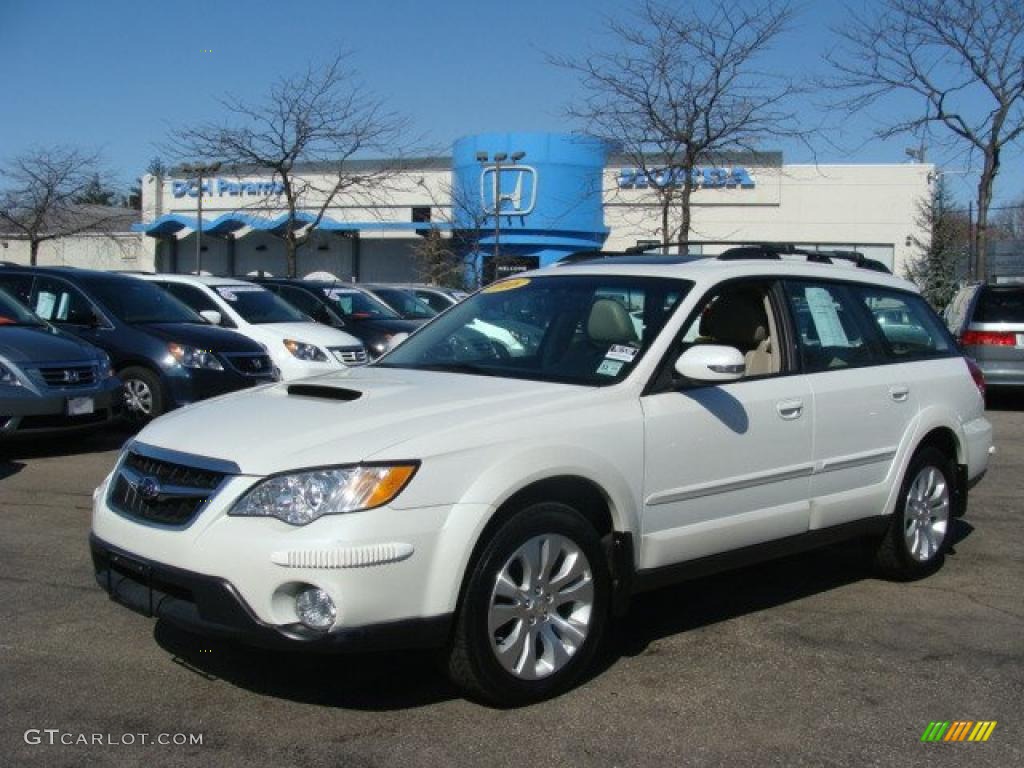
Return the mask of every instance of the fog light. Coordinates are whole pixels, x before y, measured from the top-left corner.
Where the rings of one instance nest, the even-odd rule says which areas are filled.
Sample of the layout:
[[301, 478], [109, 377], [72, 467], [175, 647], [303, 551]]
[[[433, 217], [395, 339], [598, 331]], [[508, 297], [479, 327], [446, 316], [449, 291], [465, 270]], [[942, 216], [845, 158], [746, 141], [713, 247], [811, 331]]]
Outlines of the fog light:
[[328, 629], [334, 624], [337, 613], [335, 605], [332, 599], [324, 590], [311, 587], [300, 592], [297, 596], [295, 602], [296, 613], [303, 624], [310, 628], [320, 630]]

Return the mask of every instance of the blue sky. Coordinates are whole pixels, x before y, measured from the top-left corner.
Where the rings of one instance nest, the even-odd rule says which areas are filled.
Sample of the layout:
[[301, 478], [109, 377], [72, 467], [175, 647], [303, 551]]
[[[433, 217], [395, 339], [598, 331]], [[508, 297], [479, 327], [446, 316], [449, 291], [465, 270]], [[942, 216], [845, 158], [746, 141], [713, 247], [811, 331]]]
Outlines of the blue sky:
[[[574, 130], [563, 109], [579, 88], [575, 76], [546, 64], [546, 53], [574, 54], [601, 44], [602, 17], [622, 14], [629, 3], [623, 0], [430, 0], [383, 0], [373, 1], [323, 0], [0, 0], [0, 69], [4, 74], [4, 106], [0, 123], [0, 160], [40, 144], [75, 144], [102, 150], [109, 168], [126, 182], [141, 173], [169, 128], [218, 117], [217, 97], [227, 93], [256, 102], [275, 78], [331, 57], [339, 49], [349, 49], [367, 87], [412, 119], [416, 131], [442, 152], [459, 136], [484, 131], [523, 130]], [[828, 27], [843, 18], [843, 4], [829, 0], [806, 0], [793, 30], [779, 44], [765, 65], [803, 75], [822, 70], [822, 56], [834, 42]], [[816, 149], [818, 162], [892, 163], [906, 161], [904, 149], [914, 143], [909, 137], [884, 143], [871, 139], [872, 115], [846, 121], [840, 148], [822, 144]], [[997, 187], [997, 203], [1024, 196], [1024, 153], [1019, 146], [1008, 153]], [[929, 160], [942, 162], [963, 202], [973, 195], [973, 179], [962, 160], [931, 153]], [[815, 156], [803, 146], [781, 145], [786, 162], [812, 162]]]

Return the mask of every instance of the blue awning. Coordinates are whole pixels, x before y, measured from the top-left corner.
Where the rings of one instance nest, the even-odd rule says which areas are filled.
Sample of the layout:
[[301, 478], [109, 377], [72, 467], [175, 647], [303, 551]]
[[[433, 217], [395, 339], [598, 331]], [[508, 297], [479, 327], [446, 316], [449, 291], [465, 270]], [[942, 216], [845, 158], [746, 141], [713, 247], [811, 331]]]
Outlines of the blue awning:
[[[273, 219], [241, 213], [231, 212], [210, 220], [203, 219], [203, 233], [215, 236], [222, 236], [244, 228], [254, 231], [280, 235], [285, 231], [289, 217], [285, 214]], [[338, 221], [324, 217], [315, 228], [327, 232], [421, 232], [430, 230], [449, 231], [453, 228], [449, 222], [438, 222]], [[161, 238], [175, 235], [184, 229], [194, 231], [198, 229], [198, 218], [176, 214], [165, 214], [151, 222], [134, 224], [132, 229], [156, 238]], [[304, 224], [312, 224], [316, 217], [306, 212], [299, 212], [295, 218]]]

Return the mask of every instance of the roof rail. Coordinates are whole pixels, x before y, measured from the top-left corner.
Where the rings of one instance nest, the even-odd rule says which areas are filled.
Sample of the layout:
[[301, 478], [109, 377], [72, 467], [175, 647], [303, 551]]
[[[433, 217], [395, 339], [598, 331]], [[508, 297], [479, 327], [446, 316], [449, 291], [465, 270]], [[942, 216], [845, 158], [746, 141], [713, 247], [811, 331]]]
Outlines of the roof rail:
[[803, 256], [811, 263], [832, 264], [836, 260], [849, 261], [859, 268], [886, 273], [892, 273], [882, 262], [868, 258], [858, 251], [836, 250], [814, 250], [799, 248], [791, 244], [774, 243], [752, 244], [728, 249], [717, 256], [717, 260], [735, 260], [760, 259], [781, 260], [782, 256]]

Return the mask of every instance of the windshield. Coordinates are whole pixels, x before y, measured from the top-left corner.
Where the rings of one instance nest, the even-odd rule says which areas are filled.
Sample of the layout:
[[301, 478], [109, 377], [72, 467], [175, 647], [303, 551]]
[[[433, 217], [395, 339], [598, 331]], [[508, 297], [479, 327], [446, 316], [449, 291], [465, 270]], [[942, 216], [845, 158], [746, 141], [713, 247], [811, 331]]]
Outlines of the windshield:
[[323, 287], [323, 293], [330, 303], [332, 307], [346, 319], [360, 320], [372, 318], [376, 319], [383, 318], [396, 319], [400, 316], [393, 310], [382, 302], [363, 292], [347, 288], [329, 287]]
[[403, 318], [410, 319], [427, 319], [433, 317], [438, 313], [429, 306], [418, 299], [411, 293], [400, 289], [378, 288], [373, 291]]
[[436, 370], [601, 386], [623, 380], [642, 357], [691, 286], [689, 281], [644, 277], [579, 275], [515, 278], [495, 283], [447, 311], [384, 357], [377, 366]]
[[111, 313], [121, 321], [128, 324], [181, 323], [206, 323], [199, 315], [170, 294], [158, 287], [142, 280], [125, 278], [118, 280], [101, 280], [88, 283], [87, 287], [96, 299]]
[[40, 318], [18, 302], [4, 290], [0, 288], [0, 326], [40, 326], [45, 325]]
[[980, 323], [1024, 323], [1024, 288], [1019, 289], [984, 289], [975, 314], [974, 321]]
[[310, 318], [271, 292], [259, 286], [239, 284], [240, 285], [219, 285], [214, 288], [217, 294], [240, 316], [248, 323], [259, 324], [297, 322], [309, 322]]

